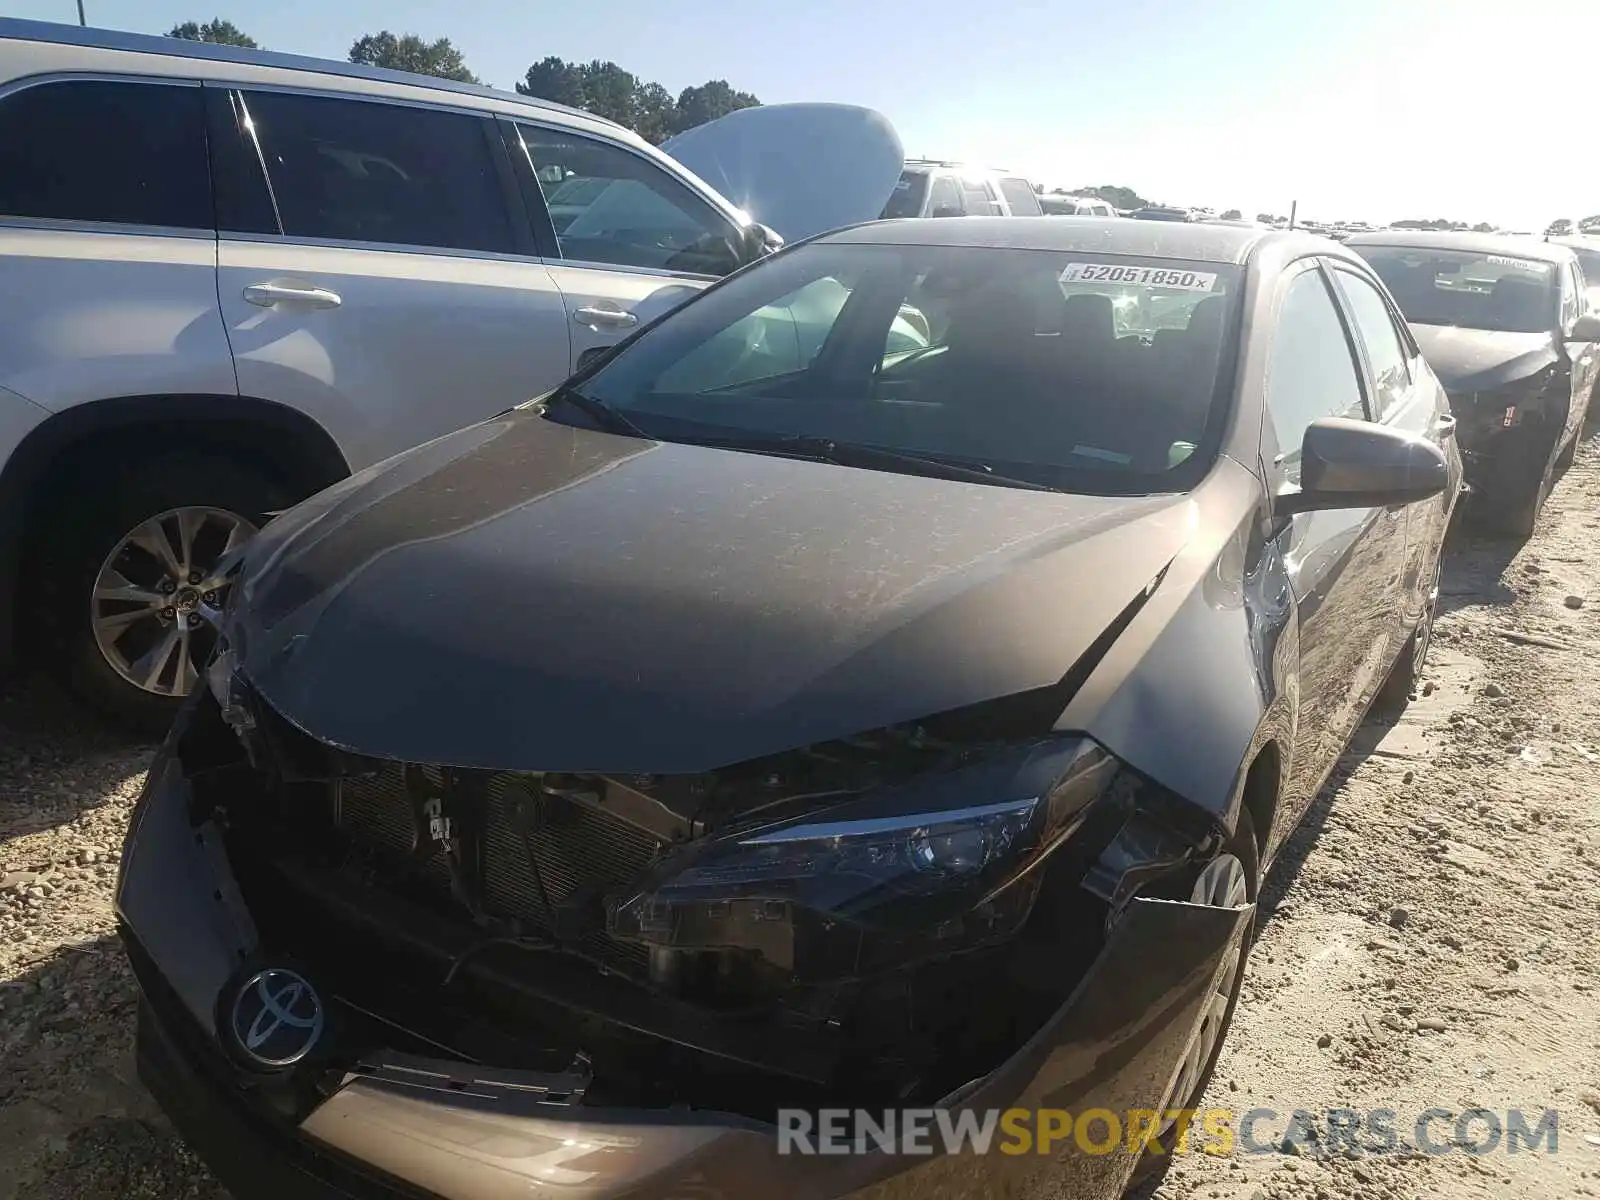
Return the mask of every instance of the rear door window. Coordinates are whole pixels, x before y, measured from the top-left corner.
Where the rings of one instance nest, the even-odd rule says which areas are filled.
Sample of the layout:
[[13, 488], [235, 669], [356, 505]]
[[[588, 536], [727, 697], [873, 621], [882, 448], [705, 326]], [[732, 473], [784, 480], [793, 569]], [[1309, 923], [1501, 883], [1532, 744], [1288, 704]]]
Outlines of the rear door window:
[[314, 95], [247, 91], [241, 95], [258, 142], [286, 237], [495, 253], [516, 250], [508, 206], [489, 140], [492, 125], [482, 117], [418, 107]]
[[964, 210], [967, 215], [996, 215], [999, 210], [996, 201], [997, 197], [991, 186], [985, 180], [965, 180], [960, 184]]
[[1034, 190], [1025, 179], [1014, 177], [1000, 179], [1000, 188], [1013, 214], [1019, 216], [1042, 215], [1042, 208]]
[[23, 88], [0, 101], [0, 216], [206, 230], [214, 226], [206, 147], [205, 118], [201, 87], [125, 81], [65, 80]]

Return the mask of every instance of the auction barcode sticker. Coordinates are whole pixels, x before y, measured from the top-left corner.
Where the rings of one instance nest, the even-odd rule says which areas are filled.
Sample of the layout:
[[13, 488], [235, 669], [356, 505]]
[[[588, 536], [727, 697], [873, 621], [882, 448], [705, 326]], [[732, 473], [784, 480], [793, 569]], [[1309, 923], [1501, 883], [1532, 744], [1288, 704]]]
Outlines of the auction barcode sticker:
[[1060, 279], [1062, 283], [1081, 282], [1095, 282], [1137, 284], [1182, 290], [1206, 292], [1212, 291], [1217, 279], [1217, 274], [1178, 268], [1160, 268], [1090, 263], [1071, 263], [1061, 272]]
[[1486, 261], [1491, 265], [1516, 269], [1541, 274], [1546, 273], [1548, 264], [1528, 259], [1496, 255], [1489, 255]]

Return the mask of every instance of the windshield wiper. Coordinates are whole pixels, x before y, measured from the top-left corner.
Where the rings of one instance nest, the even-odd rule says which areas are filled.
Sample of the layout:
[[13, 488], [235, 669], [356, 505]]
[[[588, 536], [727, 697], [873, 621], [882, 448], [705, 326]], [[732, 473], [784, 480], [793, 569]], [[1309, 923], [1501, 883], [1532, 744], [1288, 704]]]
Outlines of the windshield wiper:
[[883, 469], [956, 481], [976, 482], [1039, 491], [1059, 490], [1034, 481], [996, 473], [985, 464], [971, 464], [931, 453], [896, 450], [812, 435], [792, 434], [773, 435], [753, 433], [749, 434], [674, 438], [702, 445], [807, 459], [842, 466], [870, 469]]
[[621, 412], [598, 400], [570, 387], [563, 387], [546, 401], [546, 407], [558, 402], [566, 402], [594, 420], [604, 429], [612, 432], [643, 439], [650, 437]]

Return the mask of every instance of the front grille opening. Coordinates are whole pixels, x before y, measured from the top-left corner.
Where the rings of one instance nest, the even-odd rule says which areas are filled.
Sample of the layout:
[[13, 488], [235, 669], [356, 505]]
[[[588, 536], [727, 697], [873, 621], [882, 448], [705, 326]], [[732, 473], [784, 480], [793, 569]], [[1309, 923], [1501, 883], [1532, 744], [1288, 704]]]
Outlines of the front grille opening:
[[[644, 947], [606, 936], [606, 899], [624, 893], [683, 835], [664, 819], [656, 829], [628, 817], [647, 808], [676, 782], [629, 779], [634, 813], [607, 810], [612, 795], [581, 780], [518, 773], [457, 771], [350, 757], [299, 732], [257, 699], [255, 728], [237, 736], [211, 714], [196, 714], [206, 753], [184, 759], [202, 809], [222, 826], [229, 858], [268, 953], [304, 964], [332, 993], [343, 1016], [344, 1054], [389, 1048], [509, 1068], [559, 1072], [582, 1055], [594, 1068], [584, 1105], [702, 1108], [773, 1120], [779, 1107], [866, 1106], [932, 1102], [1000, 1065], [1063, 1003], [1099, 953], [1106, 909], [1079, 886], [1086, 864], [1063, 847], [1045, 872], [1035, 912], [1017, 941], [862, 980], [811, 987], [792, 980], [762, 1003], [735, 1010], [710, 1008], [656, 987]], [[450, 821], [455, 855], [429, 830], [430, 811]], [[816, 784], [815, 763], [782, 783]], [[228, 759], [219, 730], [249, 752]], [[838, 754], [859, 776], [860, 758]]]
[[[459, 845], [455, 875], [468, 877], [483, 917], [504, 922], [507, 935], [538, 935], [587, 956], [610, 970], [641, 976], [648, 967], [642, 946], [609, 938], [604, 931], [605, 896], [638, 878], [664, 849], [661, 839], [599, 808], [542, 789], [538, 780], [512, 774], [491, 774], [473, 780], [482, 789], [482, 827], [471, 831], [450, 827]], [[420, 885], [442, 906], [460, 908], [459, 881], [452, 876], [452, 853], [445, 842], [422, 837], [426, 812], [418, 813], [430, 798], [443, 798], [439, 819], [459, 821], [462, 807], [448, 804], [454, 786], [468, 787], [436, 768], [410, 768], [390, 763], [369, 777], [339, 779], [330, 784], [332, 824], [366, 855], [382, 879]]]

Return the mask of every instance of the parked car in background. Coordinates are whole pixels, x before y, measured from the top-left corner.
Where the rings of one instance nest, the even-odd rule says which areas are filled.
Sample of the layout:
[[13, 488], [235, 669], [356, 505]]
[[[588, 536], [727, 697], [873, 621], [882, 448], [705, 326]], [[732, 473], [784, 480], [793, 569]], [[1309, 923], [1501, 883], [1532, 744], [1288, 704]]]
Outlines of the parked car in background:
[[881, 211], [882, 218], [978, 216], [1021, 216], [1040, 215], [1043, 210], [1033, 184], [1022, 177], [959, 163], [925, 160], [907, 160], [894, 192]]
[[1135, 210], [1129, 215], [1134, 219], [1148, 221], [1179, 222], [1189, 222], [1195, 219], [1191, 209], [1168, 206], [1146, 206]]
[[1052, 194], [1043, 194], [1038, 197], [1043, 213], [1047, 215], [1082, 216], [1105, 218], [1118, 217], [1118, 213], [1109, 202], [1095, 197]]
[[[585, 113], [480, 87], [350, 65], [197, 43], [3, 19], [0, 32], [0, 661], [25, 641], [93, 702], [151, 731], [164, 729], [208, 657], [227, 586], [214, 565], [276, 512], [356, 470], [551, 389], [583, 361], [715, 279], [767, 253], [778, 240], [681, 164], [623, 128]], [[859, 180], [830, 185], [828, 220], [875, 216], [901, 167], [899, 143], [854, 109], [827, 108], [829, 157], [857, 152], [873, 207], [851, 208]], [[795, 161], [805, 155], [775, 136], [766, 142]]]
[[[791, 247], [705, 291], [545, 397], [399, 456], [288, 511], [246, 548], [207, 683], [154, 761], [128, 837], [116, 905], [140, 990], [139, 1073], [185, 1137], [238, 1200], [309, 1195], [315, 1179], [372, 1197], [546, 1194], [559, 1183], [590, 1197], [968, 1195], [976, 1169], [995, 1195], [1114, 1197], [1137, 1167], [1137, 1138], [1093, 1154], [953, 1156], [781, 1154], [779, 1109], [1153, 1109], [1147, 1174], [1167, 1163], [1214, 1066], [1240, 991], [1260, 884], [1372, 702], [1404, 705], [1429, 642], [1441, 547], [1461, 474], [1439, 386], [1370, 269], [1325, 240], [1217, 226], [978, 218], [966, 221], [872, 221]], [[772, 313], [813, 308], [828, 324], [816, 343], [771, 337]], [[893, 328], [914, 310], [930, 333], [907, 345]]]
[[1553, 244], [1563, 246], [1571, 250], [1577, 259], [1579, 269], [1585, 289], [1588, 309], [1600, 312], [1600, 236], [1574, 235], [1565, 237], [1555, 237], [1547, 239]]
[[1345, 243], [1366, 258], [1388, 286], [1432, 366], [1448, 390], [1474, 499], [1473, 512], [1484, 526], [1514, 537], [1530, 536], [1555, 476], [1571, 462], [1600, 370], [1600, 316], [1588, 311], [1576, 253], [1555, 243], [1483, 234], [1405, 231], [1361, 235]]

